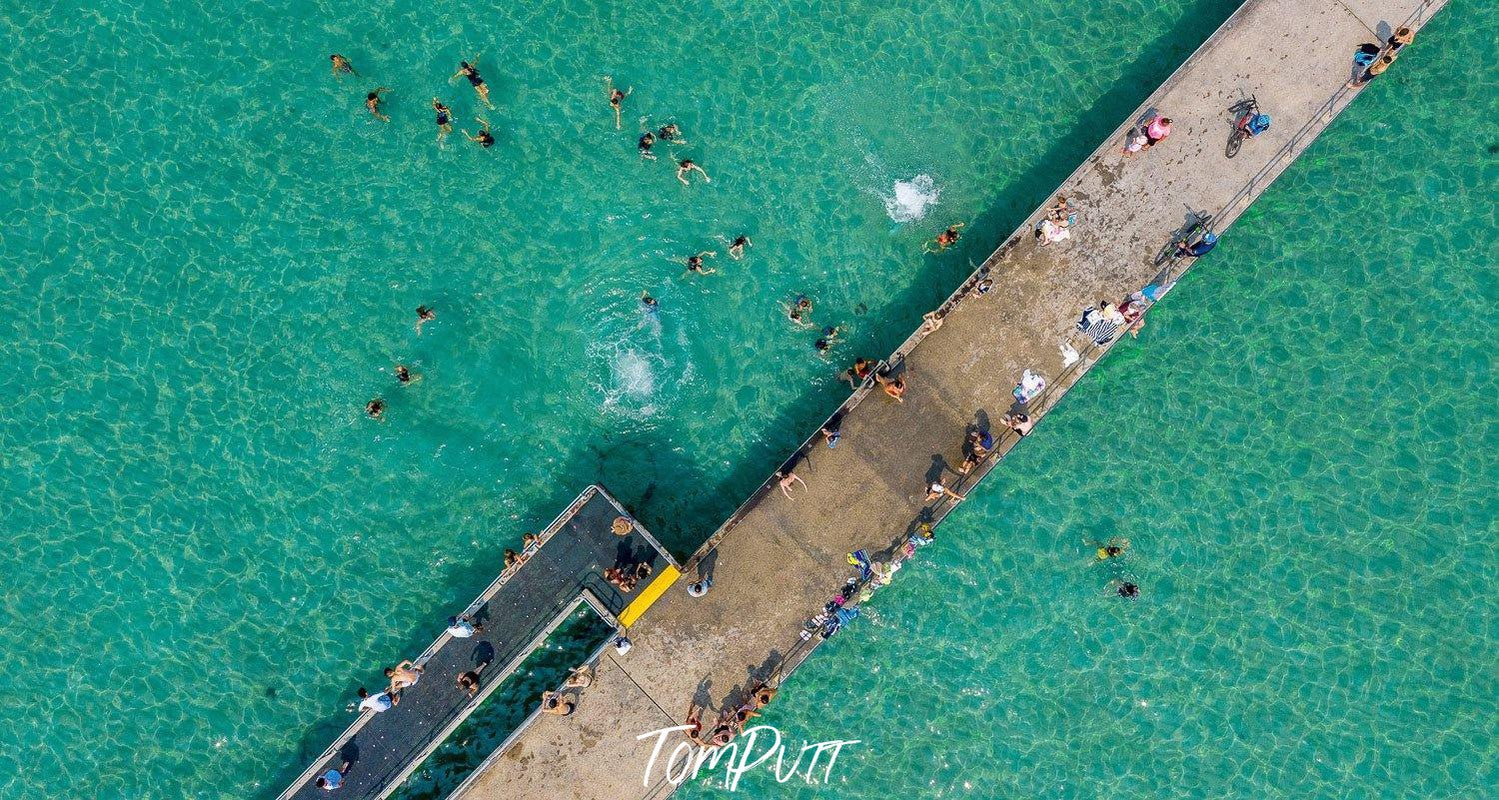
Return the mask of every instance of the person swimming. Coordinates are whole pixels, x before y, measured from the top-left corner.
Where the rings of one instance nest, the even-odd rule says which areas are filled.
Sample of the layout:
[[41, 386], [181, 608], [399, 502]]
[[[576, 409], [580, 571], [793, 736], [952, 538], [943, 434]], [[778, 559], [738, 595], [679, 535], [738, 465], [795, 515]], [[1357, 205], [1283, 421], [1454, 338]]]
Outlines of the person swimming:
[[1119, 597], [1132, 599], [1139, 597], [1139, 589], [1138, 585], [1132, 582], [1124, 581], [1117, 586], [1116, 593]]
[[[932, 253], [941, 252], [958, 241], [960, 237], [958, 230], [966, 225], [965, 223], [959, 223], [950, 226], [939, 234], [934, 241], [924, 246], [924, 252]], [[935, 248], [931, 247], [935, 243]]]
[[1129, 546], [1129, 541], [1126, 539], [1114, 538], [1098, 546], [1095, 553], [1097, 561], [1102, 561], [1120, 557], [1125, 553]]
[[420, 304], [416, 310], [418, 318], [415, 327], [417, 335], [421, 335], [423, 325], [436, 319], [435, 311], [429, 307]]
[[385, 410], [385, 404], [383, 399], [377, 397], [368, 402], [365, 408], [365, 412], [371, 419], [381, 419]]
[[432, 98], [432, 107], [435, 113], [435, 122], [439, 129], [438, 137], [438, 141], [441, 142], [445, 136], [451, 133], [453, 129], [451, 118], [451, 109], [440, 101], [437, 97]]
[[696, 171], [701, 174], [705, 183], [711, 183], [711, 180], [705, 171], [699, 166], [689, 159], [679, 160], [677, 175], [678, 180], [685, 186], [690, 185], [688, 177], [692, 171]]
[[391, 90], [385, 87], [380, 87], [367, 94], [365, 105], [370, 114], [376, 118], [384, 122], [390, 122], [389, 117], [381, 112], [382, 94]]
[[341, 78], [343, 74], [351, 74], [357, 77], [360, 76], [347, 58], [339, 54], [331, 54], [330, 58], [332, 74], [337, 77]]
[[682, 138], [679, 126], [674, 123], [668, 123], [660, 128], [657, 133], [658, 138], [669, 143], [679, 145], [687, 145], [686, 140]]
[[804, 319], [804, 312], [801, 306], [793, 304], [782, 304], [786, 311], [787, 318], [800, 327], [812, 327], [812, 324]]
[[605, 76], [606, 88], [609, 98], [609, 103], [614, 113], [616, 120], [616, 130], [622, 129], [622, 102], [629, 94], [633, 92], [633, 87], [622, 92], [612, 84], [612, 77]]
[[728, 252], [731, 257], [737, 260], [742, 258], [747, 246], [753, 246], [749, 236], [741, 235], [734, 239], [728, 248]]
[[641, 157], [654, 160], [657, 157], [650, 151], [657, 138], [650, 132], [646, 130], [639, 138], [637, 146]]
[[413, 381], [413, 377], [408, 368], [402, 364], [397, 364], [394, 368], [394, 373], [399, 383], [403, 384], [409, 384]]
[[479, 143], [482, 147], [487, 149], [491, 147], [495, 144], [495, 139], [490, 132], [489, 125], [486, 120], [480, 118], [476, 118], [476, 122], [480, 123], [480, 129], [476, 135], [471, 135], [465, 130], [465, 136], [471, 141]]
[[449, 78], [449, 83], [461, 76], [467, 78], [480, 100], [486, 107], [494, 108], [489, 99], [489, 88], [477, 70], [478, 54], [468, 61], [461, 61], [458, 70]]
[[696, 255], [686, 258], [686, 265], [688, 273], [695, 272], [702, 275], [714, 274], [716, 270], [704, 266], [704, 257], [716, 257], [716, 252], [712, 251], [704, 251]]
[[643, 291], [640, 297], [640, 301], [646, 313], [651, 314], [655, 314], [659, 312], [659, 302], [647, 292]]

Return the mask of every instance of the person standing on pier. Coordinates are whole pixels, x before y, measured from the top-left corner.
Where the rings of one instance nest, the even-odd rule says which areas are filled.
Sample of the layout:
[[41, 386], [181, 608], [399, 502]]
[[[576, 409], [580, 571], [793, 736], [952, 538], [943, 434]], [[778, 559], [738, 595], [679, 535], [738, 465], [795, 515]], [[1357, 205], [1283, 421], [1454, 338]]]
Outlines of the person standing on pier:
[[315, 783], [316, 787], [330, 792], [342, 786], [344, 778], [351, 766], [351, 762], [345, 761], [337, 768], [330, 768], [322, 775], [318, 777]]

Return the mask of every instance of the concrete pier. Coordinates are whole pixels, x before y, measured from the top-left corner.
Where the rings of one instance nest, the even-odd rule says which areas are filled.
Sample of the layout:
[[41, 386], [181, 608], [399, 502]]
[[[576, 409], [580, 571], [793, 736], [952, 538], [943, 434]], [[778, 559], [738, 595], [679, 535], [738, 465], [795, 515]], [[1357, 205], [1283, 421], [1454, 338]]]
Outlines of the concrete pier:
[[[586, 603], [608, 624], [619, 629], [643, 612], [679, 575], [677, 563], [601, 486], [587, 488], [521, 555], [520, 562], [510, 566], [461, 614], [480, 628], [471, 637], [456, 638], [444, 632], [413, 662], [424, 669], [420, 681], [401, 692], [399, 704], [385, 712], [364, 712], [279, 796], [277, 800], [311, 800], [328, 794], [315, 783], [321, 775], [344, 766], [338, 797], [370, 799], [387, 796], [466, 718], [579, 606]], [[653, 577], [626, 594], [601, 576], [607, 566], [651, 564]], [[480, 689], [473, 699], [455, 684], [458, 675], [477, 669]], [[383, 677], [371, 677], [370, 692], [384, 691]], [[434, 620], [434, 628], [446, 628], [442, 620]]]
[[[1407, 23], [1417, 28], [1445, 3], [1441, 0], [1249, 0], [1058, 188], [1080, 215], [1069, 240], [1041, 248], [1030, 234], [1042, 212], [1013, 234], [945, 307], [941, 328], [916, 333], [888, 361], [904, 368], [909, 390], [900, 404], [876, 390], [846, 405], [836, 450], [813, 440], [794, 464], [804, 482], [787, 498], [771, 482], [756, 493], [689, 563], [685, 572], [712, 571], [714, 587], [698, 599], [675, 587], [629, 629], [635, 648], [625, 656], [606, 655], [574, 716], [539, 718], [483, 766], [456, 794], [466, 800], [567, 798], [613, 800], [664, 796], [672, 790], [660, 771], [643, 781], [653, 744], [636, 735], [683, 721], [690, 703], [709, 705], [705, 719], [739, 702], [748, 683], [765, 677], [782, 678], [810, 651], [800, 632], [850, 573], [844, 554], [857, 548], [884, 549], [925, 517], [940, 521], [952, 502], [926, 503], [926, 486], [934, 476], [965, 494], [1020, 440], [998, 422], [1014, 403], [1011, 391], [1027, 368], [1049, 379], [1047, 393], [1027, 407], [1039, 419], [1113, 344], [1093, 345], [1074, 325], [1084, 309], [1104, 299], [1116, 302], [1156, 280], [1168, 283], [1190, 264], [1158, 260], [1190, 209], [1213, 215], [1212, 228], [1221, 233], [1359, 92], [1346, 88], [1356, 47]], [[1231, 127], [1229, 105], [1251, 93], [1274, 119], [1274, 126], [1229, 160], [1223, 152]], [[1170, 139], [1131, 158], [1120, 153], [1127, 132], [1153, 109], [1176, 121]], [[993, 456], [967, 476], [956, 476], [966, 429], [988, 424], [999, 441]], [[1082, 353], [1081, 360], [1065, 369], [1058, 348], [1068, 342]], [[1207, 255], [1202, 268], [1233, 268]]]

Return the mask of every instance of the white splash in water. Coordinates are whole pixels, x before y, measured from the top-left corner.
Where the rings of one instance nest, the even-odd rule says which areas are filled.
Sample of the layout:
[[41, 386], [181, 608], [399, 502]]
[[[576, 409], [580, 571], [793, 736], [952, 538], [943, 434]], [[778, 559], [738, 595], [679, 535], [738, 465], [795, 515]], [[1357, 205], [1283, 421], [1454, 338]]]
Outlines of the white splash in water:
[[615, 387], [622, 393], [631, 397], [641, 399], [651, 397], [655, 388], [655, 374], [650, 360], [641, 352], [632, 348], [620, 347], [611, 362], [610, 367]]
[[938, 202], [940, 192], [930, 175], [920, 174], [907, 181], [896, 180], [891, 194], [881, 195], [888, 217], [898, 223], [910, 222], [923, 218], [926, 214], [928, 207]]

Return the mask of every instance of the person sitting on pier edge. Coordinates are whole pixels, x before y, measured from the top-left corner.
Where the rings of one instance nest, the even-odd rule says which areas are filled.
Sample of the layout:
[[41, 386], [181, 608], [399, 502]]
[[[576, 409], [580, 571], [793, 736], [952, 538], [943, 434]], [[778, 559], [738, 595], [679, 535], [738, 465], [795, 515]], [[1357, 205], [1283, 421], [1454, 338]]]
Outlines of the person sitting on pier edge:
[[318, 777], [315, 783], [316, 787], [330, 792], [341, 787], [345, 776], [351, 766], [351, 762], [345, 761], [337, 768], [330, 768], [322, 775]]
[[521, 557], [517, 552], [507, 547], [504, 551], [504, 564], [506, 568], [510, 568], [521, 562]]
[[542, 704], [541, 709], [542, 713], [559, 716], [568, 716], [574, 712], [576, 707], [575, 701], [571, 698], [554, 691], [547, 691], [542, 694]]
[[1180, 240], [1177, 244], [1176, 256], [1181, 257], [1190, 257], [1195, 258], [1205, 255], [1217, 246], [1218, 236], [1211, 232], [1206, 232], [1197, 242], [1189, 244], [1189, 239]]
[[1028, 435], [1034, 426], [1034, 420], [1025, 413], [1015, 413], [1017, 414], [1003, 416], [1002, 420], [1010, 429], [1014, 431], [1022, 437]]
[[371, 696], [364, 687], [360, 687], [357, 692], [360, 701], [356, 709], [351, 710], [363, 711], [368, 710], [378, 713], [386, 711], [398, 705], [400, 701], [400, 695], [384, 692]]

